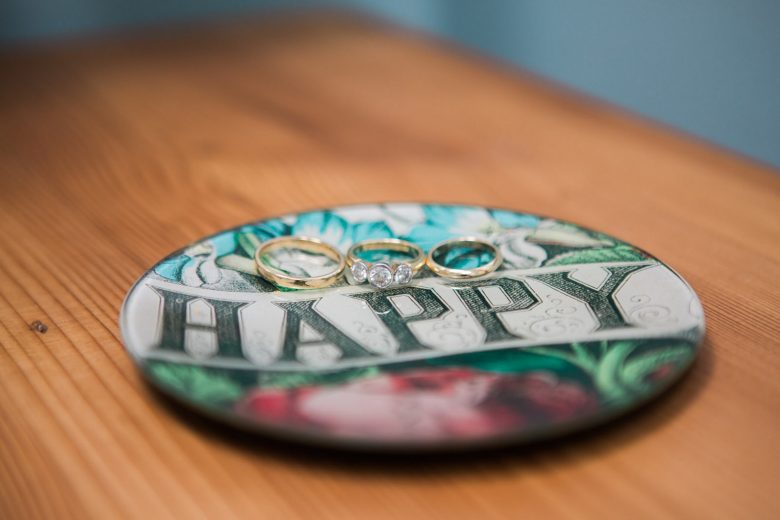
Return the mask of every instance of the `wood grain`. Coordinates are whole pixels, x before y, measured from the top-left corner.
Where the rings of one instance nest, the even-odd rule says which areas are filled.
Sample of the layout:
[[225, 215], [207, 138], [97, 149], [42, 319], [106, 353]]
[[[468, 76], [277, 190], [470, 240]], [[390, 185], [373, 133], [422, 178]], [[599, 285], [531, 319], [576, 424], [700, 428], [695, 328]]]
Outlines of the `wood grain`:
[[[434, 518], [778, 518], [780, 473], [780, 319], [780, 177], [768, 168], [414, 34], [342, 15], [258, 20], [0, 52], [0, 461], [0, 517], [5, 518]], [[117, 318], [123, 296], [137, 277], [170, 251], [222, 228], [280, 213], [336, 204], [388, 200], [452, 201], [492, 205], [554, 215], [624, 238], [664, 259], [693, 284], [703, 300], [709, 329], [702, 355], [686, 379], [662, 400], [618, 423], [575, 438], [535, 447], [459, 457], [382, 460], [330, 455], [230, 433], [175, 409], [144, 385], [119, 340]], [[28, 328], [35, 319], [49, 326], [45, 334]]]

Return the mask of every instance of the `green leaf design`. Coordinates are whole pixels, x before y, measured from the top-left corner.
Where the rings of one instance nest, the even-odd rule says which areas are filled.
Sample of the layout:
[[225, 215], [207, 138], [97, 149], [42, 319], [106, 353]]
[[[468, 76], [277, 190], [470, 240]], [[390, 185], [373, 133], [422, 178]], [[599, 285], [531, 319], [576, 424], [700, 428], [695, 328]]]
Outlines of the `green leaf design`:
[[241, 248], [250, 258], [254, 258], [255, 253], [261, 242], [254, 234], [247, 232], [238, 233], [237, 241]]
[[594, 263], [625, 261], [639, 261], [647, 259], [638, 249], [622, 244], [614, 247], [591, 249], [579, 251], [573, 251], [561, 254], [551, 259], [544, 264], [547, 266], [568, 265]]
[[606, 401], [620, 401], [629, 397], [631, 393], [621, 383], [620, 375], [621, 369], [625, 360], [628, 356], [639, 344], [635, 341], [617, 341], [609, 344], [609, 348], [599, 361], [594, 374], [594, 382], [602, 397]]
[[[470, 353], [431, 359], [425, 361], [427, 365], [463, 366], [475, 369], [499, 373], [517, 373], [537, 371], [547, 371], [566, 376], [576, 377], [579, 367], [564, 355], [552, 355], [546, 351], [541, 351], [534, 347], [530, 348]], [[567, 352], [572, 352], [567, 347]]]
[[224, 376], [212, 373], [207, 369], [195, 366], [179, 365], [162, 362], [151, 362], [147, 368], [155, 380], [172, 391], [192, 399], [197, 402], [211, 405], [236, 400], [243, 394], [241, 386], [237, 383]]
[[660, 367], [667, 364], [677, 367], [689, 360], [693, 353], [690, 346], [683, 344], [672, 346], [666, 346], [662, 349], [654, 350], [634, 356], [626, 362], [621, 375], [624, 383], [631, 388], [638, 390], [648, 387], [647, 376]]
[[270, 372], [260, 373], [258, 382], [258, 386], [265, 388], [295, 388], [311, 386], [341, 384], [355, 379], [369, 377], [378, 375], [381, 371], [376, 367], [348, 369], [329, 373], [313, 372], [284, 372], [274, 373]]
[[622, 401], [633, 394], [646, 388], [633, 385], [625, 385], [623, 380], [624, 364], [629, 355], [638, 348], [640, 342], [628, 340], [612, 342], [603, 341], [596, 343], [574, 343], [566, 348], [552, 347], [541, 347], [536, 351], [552, 358], [556, 357], [577, 366], [588, 374], [602, 399], [606, 402]]

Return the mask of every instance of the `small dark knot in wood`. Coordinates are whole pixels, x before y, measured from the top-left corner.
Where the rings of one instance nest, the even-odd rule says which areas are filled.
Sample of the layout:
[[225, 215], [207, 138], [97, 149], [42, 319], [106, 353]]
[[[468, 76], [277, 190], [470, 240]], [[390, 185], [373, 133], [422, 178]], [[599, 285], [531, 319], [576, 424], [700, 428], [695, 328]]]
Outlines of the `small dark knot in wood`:
[[46, 333], [48, 329], [48, 326], [39, 320], [34, 320], [30, 325], [30, 329], [34, 331], [38, 332], [42, 334]]

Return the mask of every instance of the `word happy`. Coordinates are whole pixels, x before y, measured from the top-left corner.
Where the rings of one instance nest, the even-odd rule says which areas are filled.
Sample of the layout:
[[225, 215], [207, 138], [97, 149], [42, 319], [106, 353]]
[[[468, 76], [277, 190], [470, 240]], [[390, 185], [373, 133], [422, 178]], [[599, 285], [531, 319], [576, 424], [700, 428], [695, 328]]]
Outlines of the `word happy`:
[[188, 358], [201, 364], [241, 368], [294, 369], [367, 365], [462, 352], [522, 346], [524, 340], [533, 345], [545, 339], [565, 341], [639, 327], [641, 315], [631, 304], [639, 300], [627, 281], [640, 271], [661, 266], [645, 263], [628, 263], [615, 265], [583, 266], [527, 271], [502, 271], [487, 279], [464, 281], [446, 281], [430, 277], [412, 285], [372, 291], [356, 287], [282, 293], [233, 293], [191, 289], [153, 280], [144, 282], [159, 300], [155, 340], [144, 353], [146, 357], [182, 361]]

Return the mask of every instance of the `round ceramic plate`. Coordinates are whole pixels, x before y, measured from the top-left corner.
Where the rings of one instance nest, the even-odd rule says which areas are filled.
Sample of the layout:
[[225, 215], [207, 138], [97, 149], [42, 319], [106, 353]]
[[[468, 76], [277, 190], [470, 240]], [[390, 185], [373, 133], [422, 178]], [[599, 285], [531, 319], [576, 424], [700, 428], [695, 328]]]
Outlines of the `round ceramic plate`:
[[[120, 318], [125, 345], [150, 383], [179, 401], [222, 421], [267, 434], [333, 446], [369, 449], [436, 449], [536, 440], [571, 432], [611, 419], [663, 392], [694, 360], [704, 329], [702, 309], [695, 292], [674, 271], [650, 255], [616, 238], [551, 218], [478, 206], [395, 203], [340, 207], [267, 219], [216, 234], [178, 251], [158, 263], [137, 282], [127, 296]], [[461, 236], [483, 236], [502, 250], [504, 261], [498, 271], [479, 279], [454, 281], [436, 276], [425, 268], [409, 285], [378, 290], [345, 277], [332, 287], [318, 290], [281, 290], [257, 275], [252, 258], [259, 243], [283, 235], [317, 236], [345, 252], [352, 243], [370, 238], [400, 237], [428, 250], [441, 240]], [[280, 250], [271, 261], [286, 271], [316, 275], [328, 270], [328, 259], [293, 250]], [[469, 268], [486, 260], [473, 252], [457, 249], [443, 260], [450, 267]]]

